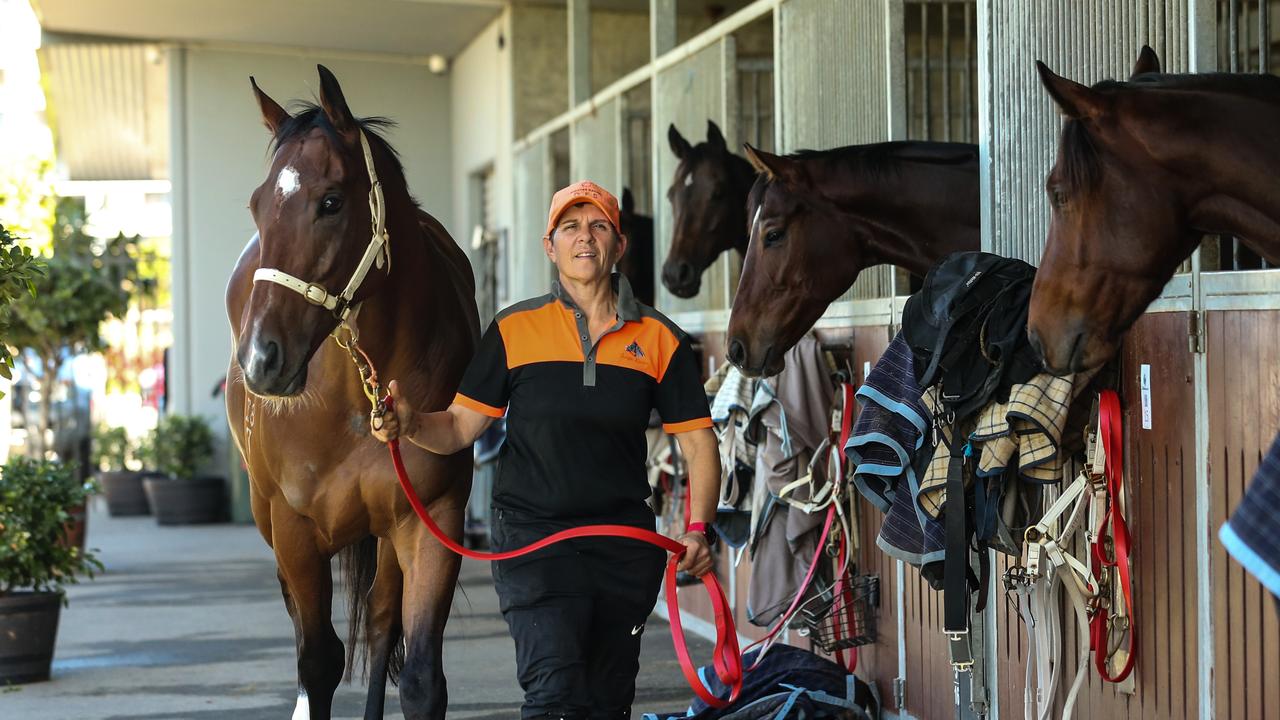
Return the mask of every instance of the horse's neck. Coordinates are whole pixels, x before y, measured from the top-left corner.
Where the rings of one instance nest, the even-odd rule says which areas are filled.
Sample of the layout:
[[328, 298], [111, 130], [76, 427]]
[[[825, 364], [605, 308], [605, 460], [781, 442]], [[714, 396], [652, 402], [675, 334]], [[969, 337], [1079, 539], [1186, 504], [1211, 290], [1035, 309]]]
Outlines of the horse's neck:
[[[866, 254], [873, 264], [891, 264], [923, 276], [942, 258], [954, 252], [980, 249], [980, 195], [976, 167], [969, 171], [969, 166], [941, 166], [907, 163], [901, 170], [876, 181], [868, 182], [862, 177], [824, 184], [824, 194], [868, 240]], [[854, 192], [842, 192], [842, 188], [859, 188]]]
[[1189, 220], [1196, 229], [1209, 233], [1232, 234], [1273, 263], [1280, 263], [1280, 175], [1275, 171], [1280, 165], [1280, 142], [1276, 141], [1274, 128], [1280, 127], [1280, 103], [1252, 103], [1249, 111], [1221, 115], [1238, 118], [1234, 123], [1220, 123], [1213, 134], [1198, 134], [1190, 144], [1190, 164], [1198, 169], [1193, 176], [1205, 190], [1201, 196], [1190, 198]]
[[427, 396], [436, 383], [431, 382], [430, 374], [435, 371], [441, 377], [448, 377], [453, 368], [441, 366], [457, 354], [446, 352], [450, 347], [461, 347], [476, 335], [474, 304], [469, 309], [465, 302], [475, 291], [459, 287], [459, 279], [453, 271], [456, 261], [441, 244], [448, 238], [434, 237], [432, 231], [420, 225], [417, 213], [400, 213], [405, 219], [392, 230], [392, 273], [384, 289], [364, 302], [357, 318], [360, 346], [370, 357], [382, 383], [395, 379], [416, 405], [424, 401], [435, 403], [439, 399]]

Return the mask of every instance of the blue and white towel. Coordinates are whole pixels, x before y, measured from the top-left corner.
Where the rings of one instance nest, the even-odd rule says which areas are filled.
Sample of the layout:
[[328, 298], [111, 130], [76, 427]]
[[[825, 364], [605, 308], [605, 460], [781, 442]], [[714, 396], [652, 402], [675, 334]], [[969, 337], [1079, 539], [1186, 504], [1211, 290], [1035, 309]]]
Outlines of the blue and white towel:
[[943, 560], [945, 536], [942, 524], [921, 510], [916, 501], [920, 488], [917, 458], [931, 428], [931, 417], [916, 383], [913, 353], [900, 333], [889, 345], [856, 394], [864, 404], [844, 451], [855, 467], [854, 484], [865, 497], [886, 515], [876, 544], [887, 554], [917, 566]]

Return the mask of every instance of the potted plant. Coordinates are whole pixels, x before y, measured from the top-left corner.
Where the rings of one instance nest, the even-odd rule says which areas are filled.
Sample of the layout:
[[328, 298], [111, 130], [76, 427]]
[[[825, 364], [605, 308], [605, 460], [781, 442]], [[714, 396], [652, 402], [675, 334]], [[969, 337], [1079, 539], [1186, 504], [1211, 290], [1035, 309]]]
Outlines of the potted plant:
[[109, 514], [113, 517], [147, 515], [150, 511], [142, 482], [143, 474], [128, 469], [127, 464], [131, 453], [130, 440], [124, 428], [101, 425], [94, 429], [92, 455], [94, 464], [98, 469], [98, 479], [106, 499]]
[[84, 505], [91, 489], [77, 480], [71, 468], [58, 462], [16, 457], [0, 469], [0, 685], [40, 681], [49, 679], [60, 609], [65, 602], [62, 586], [77, 582], [77, 574], [92, 575], [103, 567], [93, 555], [67, 542], [66, 535], [72, 508]]
[[161, 419], [149, 439], [150, 453], [157, 469], [163, 476], [144, 478], [143, 485], [153, 512], [161, 525], [193, 524], [225, 521], [227, 509], [226, 484], [222, 477], [200, 474], [213, 456], [213, 435], [209, 423], [199, 416], [170, 415]]

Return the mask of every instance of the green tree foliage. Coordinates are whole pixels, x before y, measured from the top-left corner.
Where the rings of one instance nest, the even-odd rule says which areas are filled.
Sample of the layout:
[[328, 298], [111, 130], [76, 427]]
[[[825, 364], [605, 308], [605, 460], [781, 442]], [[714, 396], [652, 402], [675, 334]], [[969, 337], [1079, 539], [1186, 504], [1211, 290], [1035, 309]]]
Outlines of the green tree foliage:
[[40, 415], [38, 451], [43, 452], [43, 441], [49, 427], [49, 396], [64, 362], [77, 354], [102, 350], [105, 345], [99, 328], [108, 317], [122, 318], [128, 310], [131, 295], [141, 286], [136, 257], [138, 238], [120, 235], [106, 242], [84, 233], [85, 215], [83, 201], [77, 198], [61, 198], [58, 203], [53, 231], [52, 250], [44, 274], [34, 280], [35, 293], [15, 300], [6, 342], [21, 350], [29, 350], [39, 359], [41, 376], [46, 381]]
[[12, 341], [10, 334], [10, 309], [13, 303], [25, 295], [33, 296], [36, 292], [35, 282], [44, 271], [44, 264], [42, 260], [32, 255], [28, 248], [20, 244], [17, 237], [0, 224], [0, 376], [11, 380], [11, 372], [14, 362], [9, 346]]
[[71, 512], [84, 505], [93, 488], [77, 481], [71, 467], [55, 462], [17, 456], [0, 469], [0, 597], [17, 589], [60, 592], [63, 586], [77, 582], [76, 575], [82, 573], [92, 577], [93, 572], [103, 568], [92, 552], [85, 552], [67, 542], [68, 523], [72, 520]]

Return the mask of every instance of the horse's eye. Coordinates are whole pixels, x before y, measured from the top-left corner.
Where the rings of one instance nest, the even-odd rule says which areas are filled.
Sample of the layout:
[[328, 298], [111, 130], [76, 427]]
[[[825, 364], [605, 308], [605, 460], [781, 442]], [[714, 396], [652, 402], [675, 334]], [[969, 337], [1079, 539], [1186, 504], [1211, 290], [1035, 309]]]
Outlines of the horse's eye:
[[320, 205], [320, 214], [325, 215], [332, 215], [337, 213], [342, 207], [342, 197], [338, 195], [329, 195], [324, 198]]
[[784, 236], [783, 232], [779, 230], [772, 230], [767, 232], [764, 238], [765, 247], [773, 247], [781, 244]]
[[1052, 205], [1057, 208], [1063, 207], [1067, 202], [1067, 194], [1058, 188], [1052, 188], [1050, 191]]

